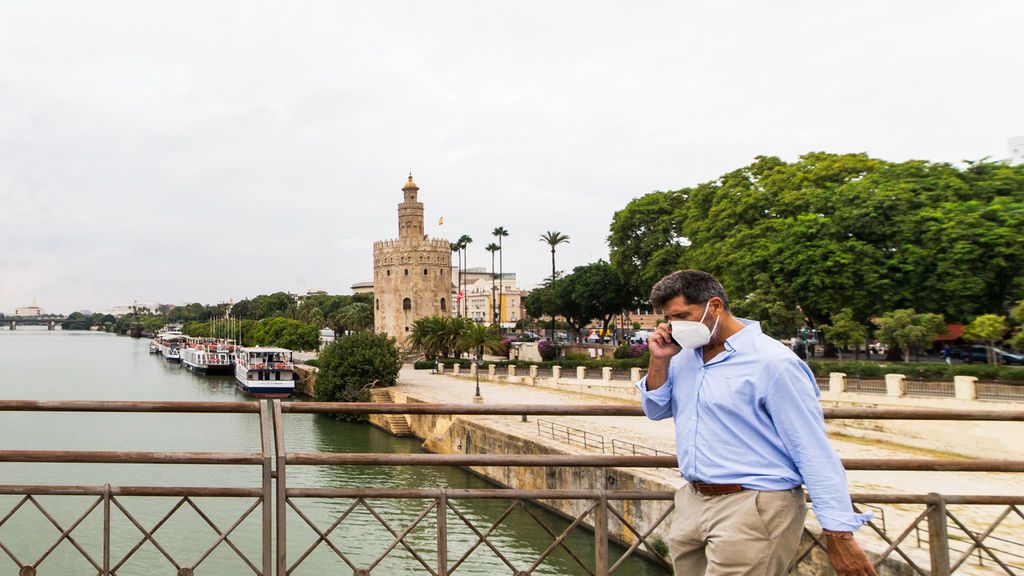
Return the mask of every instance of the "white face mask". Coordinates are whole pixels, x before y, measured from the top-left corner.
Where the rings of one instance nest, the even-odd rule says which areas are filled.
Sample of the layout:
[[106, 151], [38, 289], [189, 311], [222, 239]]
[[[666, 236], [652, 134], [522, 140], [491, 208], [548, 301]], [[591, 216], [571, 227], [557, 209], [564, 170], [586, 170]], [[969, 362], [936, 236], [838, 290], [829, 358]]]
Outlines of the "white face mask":
[[700, 321], [671, 321], [672, 335], [673, 339], [684, 349], [694, 349], [705, 345], [709, 343], [713, 333], [717, 328], [720, 316], [717, 317], [713, 329], [709, 329], [703, 322], [708, 312], [710, 301], [706, 306]]

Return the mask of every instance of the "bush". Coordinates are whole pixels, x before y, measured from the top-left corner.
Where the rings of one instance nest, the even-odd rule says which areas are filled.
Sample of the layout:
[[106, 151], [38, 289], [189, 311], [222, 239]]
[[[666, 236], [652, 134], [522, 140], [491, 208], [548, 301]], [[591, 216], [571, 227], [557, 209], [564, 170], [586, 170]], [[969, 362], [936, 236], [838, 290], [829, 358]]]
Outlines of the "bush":
[[981, 364], [961, 364], [947, 365], [943, 363], [921, 363], [813, 360], [807, 362], [812, 371], [819, 376], [827, 376], [829, 372], [845, 372], [849, 377], [870, 378], [881, 378], [890, 373], [903, 374], [912, 379], [937, 380], [952, 380], [956, 375], [973, 376], [983, 380], [996, 380], [1014, 382], [1024, 382], [1024, 368]]
[[318, 359], [313, 358], [315, 359], [309, 359], [302, 362], [302, 364], [303, 364], [314, 367], [319, 367], [319, 363]]
[[420, 360], [415, 362], [413, 366], [415, 370], [434, 369], [436, 366], [437, 362], [432, 360]]
[[341, 338], [326, 347], [321, 354], [315, 392], [317, 401], [337, 401], [348, 402], [366, 400], [367, 391], [371, 386], [380, 387], [391, 386], [395, 384], [401, 365], [400, 356], [393, 339], [385, 335], [366, 332], [358, 332]]
[[552, 361], [557, 357], [560, 350], [560, 347], [554, 344], [549, 340], [541, 340], [538, 345], [538, 351], [543, 361]]
[[613, 357], [616, 359], [625, 359], [631, 357], [631, 351], [630, 346], [628, 342], [623, 342], [614, 350]]

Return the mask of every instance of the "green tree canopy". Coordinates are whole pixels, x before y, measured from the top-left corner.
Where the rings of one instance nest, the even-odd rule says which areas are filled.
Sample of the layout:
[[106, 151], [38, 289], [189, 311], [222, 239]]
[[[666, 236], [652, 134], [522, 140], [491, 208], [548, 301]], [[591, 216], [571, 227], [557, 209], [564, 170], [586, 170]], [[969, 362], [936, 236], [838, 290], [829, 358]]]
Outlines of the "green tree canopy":
[[985, 314], [977, 317], [969, 324], [964, 328], [963, 339], [971, 341], [984, 342], [988, 348], [989, 363], [998, 363], [998, 357], [994, 354], [992, 350], [996, 342], [1000, 341], [1007, 331], [1006, 317], [993, 314]]
[[809, 153], [793, 163], [767, 156], [714, 180], [677, 191], [655, 192], [634, 200], [614, 215], [609, 238], [612, 265], [626, 278], [637, 279], [636, 293], [644, 295], [661, 276], [676, 269], [697, 268], [716, 274], [737, 303], [757, 292], [779, 292], [770, 299], [800, 309], [813, 325], [825, 324], [833, 314], [847, 308], [858, 323], [893, 309], [911, 308], [963, 321], [983, 312], [1005, 311], [1012, 297], [1024, 292], [1024, 167], [984, 161], [959, 168], [948, 164], [917, 161], [893, 163], [858, 154]]
[[832, 315], [831, 324], [821, 326], [821, 330], [825, 333], [826, 338], [839, 348], [838, 352], [841, 360], [842, 358], [842, 347], [851, 346], [858, 346], [866, 341], [868, 333], [867, 328], [854, 319], [851, 310], [847, 308], [840, 311]]
[[877, 328], [876, 337], [884, 344], [891, 347], [897, 347], [903, 351], [904, 362], [909, 361], [911, 352], [924, 348], [931, 344], [935, 337], [945, 332], [945, 323], [942, 317], [936, 314], [926, 313], [918, 313], [912, 309], [899, 309], [883, 315], [876, 320]]
[[399, 352], [393, 339], [383, 334], [376, 334], [369, 332], [358, 332], [338, 339], [323, 350], [318, 359], [318, 373], [315, 388], [315, 396], [318, 401], [338, 401], [349, 402], [365, 400], [369, 387], [382, 387], [391, 386], [396, 383], [401, 365]]

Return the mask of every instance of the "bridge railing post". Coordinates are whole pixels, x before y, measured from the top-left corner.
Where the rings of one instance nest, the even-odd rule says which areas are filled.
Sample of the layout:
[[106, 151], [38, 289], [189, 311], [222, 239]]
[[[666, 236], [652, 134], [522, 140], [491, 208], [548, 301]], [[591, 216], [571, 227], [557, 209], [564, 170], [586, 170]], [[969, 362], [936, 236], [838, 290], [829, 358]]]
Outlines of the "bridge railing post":
[[277, 575], [282, 576], [287, 574], [286, 539], [286, 524], [287, 520], [286, 507], [286, 457], [282, 413], [280, 400], [273, 400], [273, 416], [274, 438], [276, 458], [276, 533], [277, 537], [276, 542]]

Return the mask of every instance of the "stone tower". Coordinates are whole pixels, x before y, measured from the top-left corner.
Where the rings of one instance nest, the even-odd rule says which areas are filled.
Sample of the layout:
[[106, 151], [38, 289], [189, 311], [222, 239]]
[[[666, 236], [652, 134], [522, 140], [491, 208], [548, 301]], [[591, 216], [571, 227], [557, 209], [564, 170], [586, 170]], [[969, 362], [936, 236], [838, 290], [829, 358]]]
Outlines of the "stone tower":
[[414, 321], [422, 317], [450, 315], [451, 277], [451, 253], [449, 240], [428, 238], [424, 233], [424, 208], [417, 198], [418, 188], [411, 175], [403, 188], [404, 200], [398, 206], [399, 236], [397, 240], [378, 241], [374, 243], [374, 327], [376, 332], [388, 334], [396, 338], [399, 347], [403, 349]]

